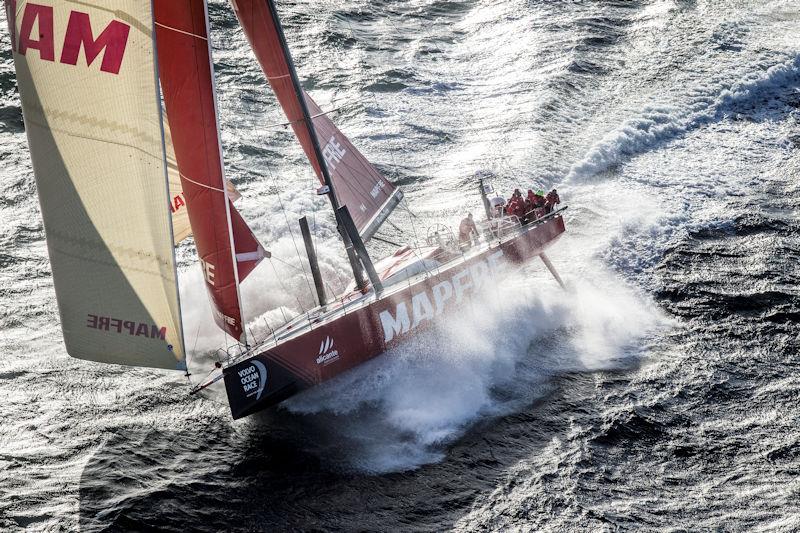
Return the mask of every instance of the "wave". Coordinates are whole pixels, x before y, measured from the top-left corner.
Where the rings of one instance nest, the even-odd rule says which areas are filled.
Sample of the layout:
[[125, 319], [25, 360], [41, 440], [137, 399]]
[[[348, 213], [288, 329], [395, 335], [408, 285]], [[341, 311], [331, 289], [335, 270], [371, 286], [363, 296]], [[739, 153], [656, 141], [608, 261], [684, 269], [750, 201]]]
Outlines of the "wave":
[[760, 107], [767, 101], [779, 97], [791, 87], [796, 87], [800, 81], [800, 55], [773, 66], [762, 72], [753, 72], [731, 87], [718, 89], [715, 96], [698, 91], [686, 106], [646, 106], [638, 116], [627, 120], [596, 143], [581, 160], [571, 167], [565, 180], [570, 184], [589, 179], [659, 145], [673, 140], [695, 129], [721, 120], [746, 110], [751, 111]]
[[663, 321], [659, 313], [633, 290], [611, 279], [603, 280], [603, 286], [579, 280], [568, 294], [559, 290], [552, 281], [522, 273], [460, 310], [460, 314], [443, 321], [433, 330], [371, 362], [285, 402], [284, 408], [297, 415], [323, 415], [338, 421], [328, 426], [341, 433], [340, 440], [354, 442], [351, 455], [343, 460], [347, 468], [372, 472], [403, 471], [442, 459], [448, 445], [463, 434], [476, 420], [509, 414], [550, 393], [550, 378], [564, 373], [616, 368], [629, 364], [634, 344]]

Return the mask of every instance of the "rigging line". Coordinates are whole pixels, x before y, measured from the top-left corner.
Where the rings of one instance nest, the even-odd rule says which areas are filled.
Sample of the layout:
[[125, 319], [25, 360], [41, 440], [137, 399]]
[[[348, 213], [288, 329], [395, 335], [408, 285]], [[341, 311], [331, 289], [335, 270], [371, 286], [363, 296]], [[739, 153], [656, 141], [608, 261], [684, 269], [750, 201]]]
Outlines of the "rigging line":
[[[267, 129], [280, 127], [284, 127], [299, 123], [305, 122], [305, 119], [299, 119], [297, 120], [278, 123], [275, 123], [264, 126]], [[344, 108], [346, 106], [340, 106], [327, 111], [322, 111], [319, 113], [310, 116], [311, 120], [312, 119], [332, 113], [336, 112]], [[289, 75], [281, 76], [282, 77], [286, 77]]]
[[[303, 270], [295, 266], [288, 262], [283, 260], [276, 256], [272, 256], [272, 258], [278, 261], [288, 267], [293, 269], [299, 272]], [[326, 280], [322, 280], [330, 294], [335, 294], [335, 290]]]
[[214, 191], [219, 192], [225, 193], [226, 191], [223, 189], [218, 188], [201, 183], [190, 178], [189, 178], [182, 173], [180, 173], [180, 177], [194, 184]]
[[155, 22], [155, 25], [163, 28], [169, 30], [206, 41], [208, 41], [207, 37], [206, 37], [189, 32], [182, 30], [157, 22]]
[[186, 376], [190, 383], [193, 384], [190, 377], [191, 375], [189, 369], [189, 353], [194, 353], [196, 350], [197, 343], [199, 339], [199, 334], [202, 323], [199, 321], [198, 325], [193, 346], [192, 351], [186, 353]]
[[[287, 294], [293, 294], [287, 290], [286, 286], [284, 285], [283, 280], [278, 274], [277, 270], [275, 266], [271, 261], [272, 266], [280, 285], [282, 290]], [[301, 302], [298, 296], [294, 295], [293, 296], [297, 303], [302, 313], [307, 313], [307, 311]]]
[[388, 220], [386, 221], [395, 229], [399, 232], [401, 233], [405, 233], [405, 231], [392, 222]]
[[[294, 235], [292, 228], [289, 222], [288, 217], [276, 180], [269, 164], [267, 164], [267, 169], [276, 191], [276, 196], [278, 197], [280, 206], [294, 247], [310, 294], [313, 298], [314, 293], [311, 287], [308, 275], [303, 264], [302, 259]], [[300, 308], [305, 312], [305, 310], [301, 304]]]
[[[270, 263], [274, 271], [277, 280], [278, 279], [279, 280], [279, 284], [283, 287], [283, 285], [280, 277], [279, 276], [277, 271], [271, 258], [270, 259]], [[279, 305], [279, 309], [284, 319], [284, 325], [288, 323], [289, 321], [284, 311], [284, 307], [283, 305]]]
[[374, 239], [380, 242], [391, 245], [399, 247], [402, 245], [387, 239], [377, 236], [379, 235], [373, 234], [371, 239]]
[[[273, 255], [272, 258], [278, 261], [286, 266], [295, 270], [299, 272], [303, 272], [300, 267], [295, 266], [288, 262], [283, 260], [278, 257]], [[329, 290], [331, 294], [334, 294], [334, 289], [327, 281], [323, 280], [323, 282], [328, 290]]]
[[273, 257], [272, 258], [278, 261], [284, 265], [295, 270], [295, 271], [302, 272], [304, 271], [299, 267], [293, 265], [287, 261], [283, 260], [282, 259], [278, 257], [273, 255]]
[[262, 319], [263, 318], [268, 329], [269, 329], [273, 339], [273, 343], [277, 344], [277, 339], [275, 335], [275, 331], [270, 325], [265, 316], [262, 315]]
[[413, 212], [408, 204], [408, 202], [404, 196], [403, 200], [402, 200], [399, 205], [413, 218], [420, 218], [417, 214]]

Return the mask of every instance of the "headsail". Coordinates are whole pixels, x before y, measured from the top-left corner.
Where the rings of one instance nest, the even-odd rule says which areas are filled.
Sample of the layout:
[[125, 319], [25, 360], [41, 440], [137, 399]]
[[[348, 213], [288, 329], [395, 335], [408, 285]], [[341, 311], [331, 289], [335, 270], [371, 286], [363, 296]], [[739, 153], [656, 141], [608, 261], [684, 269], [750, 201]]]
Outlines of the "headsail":
[[303, 92], [313, 119], [314, 126], [322, 147], [322, 154], [325, 159], [341, 204], [347, 206], [362, 238], [366, 241], [374, 234], [403, 198], [403, 193], [379, 173], [375, 168], [351, 143], [340, 131], [328, 116], [324, 114], [308, 94]]
[[[187, 206], [173, 144], [167, 118], [165, 116], [164, 125], [164, 135], [166, 151], [169, 186], [170, 210], [172, 214], [172, 221], [174, 244], [177, 245], [192, 234]], [[231, 181], [226, 179], [226, 186], [229, 198], [233, 203], [242, 197]], [[240, 272], [240, 280], [244, 278]]]
[[99, 3], [5, 0], [5, 4], [27, 135], [37, 184], [64, 338], [68, 353], [74, 357], [103, 362], [174, 369], [183, 365], [184, 353], [168, 205], [165, 161], [155, 69], [154, 36], [151, 3], [134, 0], [109, 0]]
[[350, 142], [307, 94], [303, 93], [310, 113], [313, 118], [313, 132], [303, 118], [302, 105], [291, 80], [289, 52], [282, 46], [273, 2], [269, 0], [231, 0], [238, 19], [273, 90], [320, 181], [325, 184], [321, 168], [322, 162], [318, 160], [311, 137], [316, 134], [322, 154], [327, 164], [339, 203], [347, 206], [362, 237], [368, 239], [397, 205], [402, 198], [402, 192], [382, 176]]
[[191, 226], [217, 324], [236, 339], [245, 341], [238, 284], [266, 254], [240, 215], [232, 206], [225, 187], [210, 50], [207, 10], [205, 0], [161, 0], [155, 2], [159, 69], [164, 100]]

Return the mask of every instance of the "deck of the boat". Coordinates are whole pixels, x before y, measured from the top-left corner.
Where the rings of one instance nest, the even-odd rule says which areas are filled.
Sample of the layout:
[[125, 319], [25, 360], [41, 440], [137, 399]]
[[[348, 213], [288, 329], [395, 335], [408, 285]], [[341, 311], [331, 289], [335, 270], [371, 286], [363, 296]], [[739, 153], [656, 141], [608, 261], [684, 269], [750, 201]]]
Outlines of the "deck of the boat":
[[[337, 296], [335, 300], [323, 307], [319, 306], [297, 316], [273, 331], [269, 337], [249, 347], [249, 349], [231, 358], [227, 366], [247, 358], [251, 354], [262, 352], [314, 329], [319, 324], [326, 323], [348, 313], [366, 306], [377, 299], [371, 285], [365, 294], [355, 290]], [[439, 275], [468, 261], [473, 258], [531, 231], [537, 227], [560, 215], [567, 208], [564, 207], [539, 220], [523, 226], [518, 224], [504, 230], [500, 238], [489, 240], [483, 234], [479, 244], [466, 251], [446, 251], [449, 260], [440, 263], [437, 268], [424, 271], [416, 275], [393, 282], [391, 278], [384, 280], [384, 289], [379, 298], [385, 298], [433, 275]], [[433, 258], [445, 258], [444, 255]]]

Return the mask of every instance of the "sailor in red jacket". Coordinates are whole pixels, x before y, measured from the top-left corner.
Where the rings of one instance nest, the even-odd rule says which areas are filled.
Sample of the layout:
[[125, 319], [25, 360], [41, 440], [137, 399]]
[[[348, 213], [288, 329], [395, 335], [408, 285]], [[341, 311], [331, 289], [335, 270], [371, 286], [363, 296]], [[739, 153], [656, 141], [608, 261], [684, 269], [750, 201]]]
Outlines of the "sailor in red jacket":
[[539, 190], [536, 192], [529, 191], [529, 198], [533, 204], [534, 208], [540, 208], [545, 206], [546, 200], [543, 194], [543, 191]]
[[532, 190], [528, 190], [528, 200], [530, 203], [530, 210], [532, 211], [529, 215], [529, 219], [532, 221], [537, 219], [544, 215], [544, 208], [546, 201], [541, 190], [534, 193]]
[[516, 216], [521, 222], [525, 215], [525, 207], [521, 192], [517, 189], [515, 189], [511, 199], [508, 204], [507, 209], [507, 214]]
[[556, 205], [560, 203], [560, 199], [555, 188], [547, 194], [545, 208], [547, 213], [550, 213]]

